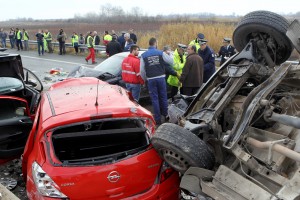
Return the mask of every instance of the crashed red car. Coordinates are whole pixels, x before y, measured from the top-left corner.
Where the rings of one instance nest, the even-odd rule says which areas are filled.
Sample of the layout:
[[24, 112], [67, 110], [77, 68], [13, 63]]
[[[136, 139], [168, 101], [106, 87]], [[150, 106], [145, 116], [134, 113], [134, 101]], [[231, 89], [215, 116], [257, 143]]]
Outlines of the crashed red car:
[[40, 99], [40, 93], [43, 89], [41, 82], [32, 72], [24, 68], [22, 64], [21, 56], [17, 54], [12, 54], [3, 52], [0, 52], [0, 164], [4, 163], [14, 158], [18, 157], [22, 154], [28, 136], [31, 129], [36, 110]]
[[119, 86], [110, 85], [95, 78], [88, 77], [70, 79], [54, 84], [49, 91], [43, 93], [36, 117], [23, 154], [22, 167], [29, 199], [83, 199], [87, 200], [102, 199], [178, 199], [179, 189], [179, 178], [177, 173], [162, 161], [150, 143], [150, 139], [154, 133], [155, 125], [151, 113], [135, 102], [127, 91]]

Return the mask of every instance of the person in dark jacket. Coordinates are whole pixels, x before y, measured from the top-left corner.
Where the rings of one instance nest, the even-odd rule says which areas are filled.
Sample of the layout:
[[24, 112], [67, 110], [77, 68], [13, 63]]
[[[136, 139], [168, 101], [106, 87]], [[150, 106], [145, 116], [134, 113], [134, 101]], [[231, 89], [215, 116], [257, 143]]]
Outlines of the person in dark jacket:
[[124, 48], [124, 45], [126, 41], [125, 40], [124, 36], [126, 32], [123, 31], [121, 36], [118, 37], [117, 40], [121, 46], [123, 52]]
[[235, 48], [232, 46], [230, 44], [231, 39], [229, 38], [223, 38], [223, 46], [221, 46], [219, 52], [217, 54], [218, 57], [222, 56], [221, 57], [220, 66], [230, 57], [235, 54]]
[[57, 34], [57, 39], [59, 43], [59, 55], [63, 55], [66, 54], [65, 43], [65, 42], [67, 38], [67, 37], [64, 31], [62, 30], [64, 29], [60, 29], [58, 36]]
[[202, 86], [203, 82], [203, 76], [204, 66], [202, 58], [196, 53], [197, 49], [196, 45], [189, 45], [187, 49], [188, 55], [186, 59], [186, 62], [183, 68], [183, 70], [181, 76], [179, 80], [182, 84], [182, 93], [185, 95], [191, 96], [197, 93], [200, 87]]
[[130, 35], [130, 39], [132, 39], [133, 43], [136, 44], [137, 42], [137, 37], [135, 33], [134, 35], [133, 29], [130, 29], [129, 31]]
[[162, 51], [156, 49], [157, 47], [157, 41], [154, 37], [149, 40], [149, 49], [142, 54], [141, 65], [141, 71], [146, 71], [146, 78], [148, 82], [148, 88], [152, 103], [154, 113], [154, 117], [157, 126], [164, 122], [161, 118], [163, 115], [166, 120], [168, 107], [167, 96], [167, 92], [165, 76], [165, 63], [163, 62], [168, 62], [168, 60], [171, 60], [171, 63], [167, 63], [172, 66], [173, 64], [173, 59], [167, 59], [168, 55], [163, 53]]
[[122, 52], [121, 46], [119, 42], [116, 41], [117, 38], [115, 36], [111, 38], [113, 39], [107, 44], [106, 48], [106, 52], [109, 57], [110, 57], [118, 53]]
[[39, 28], [38, 33], [36, 33], [37, 43], [38, 49], [38, 53], [40, 57], [41, 54], [44, 55], [44, 33], [43, 35], [41, 31]]
[[204, 69], [203, 82], [206, 83], [210, 77], [214, 74], [215, 70], [215, 59], [214, 52], [207, 44], [207, 40], [203, 39], [200, 42], [200, 49], [198, 50], [198, 54], [200, 55], [203, 60], [204, 64]]
[[100, 39], [101, 41], [100, 37], [96, 31], [93, 31], [96, 33], [93, 33], [97, 35], [94, 36], [94, 39], [95, 43], [94, 41], [95, 45], [100, 45]]

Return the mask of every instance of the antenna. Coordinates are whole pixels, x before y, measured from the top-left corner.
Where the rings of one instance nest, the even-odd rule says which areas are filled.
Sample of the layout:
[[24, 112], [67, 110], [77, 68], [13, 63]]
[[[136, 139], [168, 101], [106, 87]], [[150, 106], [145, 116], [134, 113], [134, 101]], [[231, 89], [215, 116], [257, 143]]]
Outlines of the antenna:
[[96, 99], [95, 106], [98, 106], [98, 88], [99, 84], [99, 80], [98, 78], [97, 87], [97, 92]]

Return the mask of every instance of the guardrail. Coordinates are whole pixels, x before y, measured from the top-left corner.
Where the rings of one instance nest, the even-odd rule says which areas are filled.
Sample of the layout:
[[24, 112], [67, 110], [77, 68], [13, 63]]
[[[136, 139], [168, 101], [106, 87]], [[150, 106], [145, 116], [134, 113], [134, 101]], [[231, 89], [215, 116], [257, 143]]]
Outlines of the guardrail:
[[[98, 51], [103, 52], [105, 53], [106, 49], [106, 46], [102, 45], [95, 45], [94, 49]], [[37, 45], [37, 41], [35, 40], [28, 40], [28, 44], [31, 45]], [[88, 49], [87, 45], [83, 44], [79, 44], [79, 49], [83, 49], [86, 50]], [[75, 48], [72, 45], [72, 43], [65, 43], [65, 47], [68, 48]], [[52, 42], [52, 44], [53, 48], [58, 47], [59, 47], [59, 42]], [[220, 62], [221, 60], [221, 58], [219, 57], [215, 57], [216, 64]], [[142, 51], [146, 51], [148, 49], [141, 48], [140, 50]], [[9, 39], [5, 40], [10, 44], [10, 40]], [[23, 40], [22, 41], [23, 43]]]
[[[106, 49], [107, 48], [103, 45], [95, 45], [94, 49], [100, 51], [105, 51]], [[37, 41], [35, 40], [28, 40], [28, 44], [32, 46], [33, 45], [37, 45]], [[79, 44], [79, 49], [86, 49], [84, 50], [88, 49], [87, 45], [83, 44]], [[72, 45], [72, 43], [65, 43], [65, 47], [68, 48], [75, 48]], [[52, 42], [52, 44], [53, 48], [58, 47], [59, 47], [59, 42]], [[5, 41], [9, 44], [10, 44], [10, 40], [8, 39]], [[23, 39], [22, 42], [24, 41]], [[15, 44], [16, 46], [16, 43]]]

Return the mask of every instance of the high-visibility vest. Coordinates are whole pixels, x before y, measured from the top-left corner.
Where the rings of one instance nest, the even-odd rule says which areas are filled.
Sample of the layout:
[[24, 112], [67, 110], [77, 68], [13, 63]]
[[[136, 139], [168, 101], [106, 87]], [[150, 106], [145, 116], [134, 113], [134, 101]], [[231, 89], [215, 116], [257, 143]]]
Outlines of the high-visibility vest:
[[[174, 53], [173, 60], [174, 62], [173, 66], [172, 66], [175, 71], [179, 74], [181, 74], [186, 61], [186, 57], [184, 54], [182, 57], [183, 62], [181, 62], [180, 56], [177, 50], [177, 48]], [[177, 77], [175, 76], [169, 75], [168, 79], [167, 80], [168, 84], [172, 86], [178, 87], [179, 85], [179, 81]]]
[[[94, 39], [89, 35], [87, 39], [87, 47], [89, 48], [93, 47], [94, 44]], [[92, 42], [92, 46], [90, 43], [90, 39], [92, 39], [93, 41]]]
[[27, 31], [24, 31], [23, 35], [23, 39], [26, 40], [28, 40], [29, 39]]
[[192, 40], [189, 44], [190, 45], [195, 45], [196, 47], [196, 53], [198, 53], [198, 48], [199, 50], [200, 46], [199, 42], [196, 42], [196, 40]]
[[78, 43], [78, 39], [79, 39], [78, 35], [74, 35], [73, 37], [72, 35], [72, 44], [77, 43]]
[[22, 39], [21, 31], [18, 31], [17, 34], [17, 38], [18, 40]]
[[44, 33], [44, 36], [45, 40], [51, 40], [52, 42], [52, 36], [50, 32], [46, 33]]
[[112, 39], [112, 36], [108, 34], [104, 36], [104, 40], [109, 41], [113, 40]]

